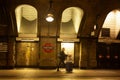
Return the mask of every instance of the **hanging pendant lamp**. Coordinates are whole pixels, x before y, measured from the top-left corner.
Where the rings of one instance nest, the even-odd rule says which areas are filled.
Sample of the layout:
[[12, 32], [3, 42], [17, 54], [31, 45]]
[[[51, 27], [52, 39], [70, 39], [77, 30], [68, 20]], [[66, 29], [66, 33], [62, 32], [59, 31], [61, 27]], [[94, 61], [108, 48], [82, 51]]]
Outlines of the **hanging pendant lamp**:
[[54, 17], [53, 13], [52, 6], [53, 1], [51, 0], [49, 2], [50, 6], [46, 17], [46, 21], [49, 22], [53, 22], [54, 21]]

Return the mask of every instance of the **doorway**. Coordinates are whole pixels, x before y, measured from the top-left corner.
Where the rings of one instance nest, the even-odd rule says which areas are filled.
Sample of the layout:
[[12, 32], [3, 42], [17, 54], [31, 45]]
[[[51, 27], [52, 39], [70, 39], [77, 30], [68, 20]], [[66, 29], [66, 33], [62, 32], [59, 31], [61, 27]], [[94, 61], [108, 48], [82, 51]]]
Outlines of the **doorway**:
[[72, 57], [74, 63], [74, 43], [72, 43], [66, 42], [68, 43], [62, 42], [61, 45], [61, 50], [64, 46], [65, 50], [65, 54], [73, 56]]

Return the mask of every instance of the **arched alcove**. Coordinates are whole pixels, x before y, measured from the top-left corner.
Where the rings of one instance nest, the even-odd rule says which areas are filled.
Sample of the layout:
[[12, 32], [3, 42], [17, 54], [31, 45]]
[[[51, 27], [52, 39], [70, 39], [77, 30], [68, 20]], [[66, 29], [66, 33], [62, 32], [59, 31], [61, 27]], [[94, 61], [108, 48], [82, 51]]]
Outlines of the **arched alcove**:
[[62, 16], [60, 30], [60, 38], [77, 38], [78, 31], [80, 26], [81, 21], [83, 17], [84, 12], [83, 11], [81, 8], [75, 7], [70, 7], [68, 8], [67, 8], [63, 11]]
[[99, 39], [103, 38], [106, 39], [107, 37], [107, 40], [103, 40], [103, 41], [107, 42], [105, 41], [110, 42], [116, 42], [116, 39], [119, 39], [120, 35], [119, 37], [120, 33], [120, 22], [119, 24], [120, 18], [120, 10], [116, 10], [118, 9], [114, 10], [108, 13], [108, 14], [105, 20], [101, 30], [100, 32]]
[[26, 5], [22, 5], [18, 6], [15, 10], [16, 20], [17, 25], [18, 37], [37, 37], [37, 17], [38, 19], [37, 15], [37, 11], [33, 6], [29, 5], [24, 4]]

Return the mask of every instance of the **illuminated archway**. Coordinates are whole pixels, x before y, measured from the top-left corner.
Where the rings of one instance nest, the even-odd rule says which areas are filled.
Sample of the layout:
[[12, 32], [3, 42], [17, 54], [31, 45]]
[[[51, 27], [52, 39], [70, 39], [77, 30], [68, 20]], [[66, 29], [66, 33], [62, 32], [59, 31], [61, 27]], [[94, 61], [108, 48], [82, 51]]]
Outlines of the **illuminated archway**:
[[81, 21], [83, 17], [84, 12], [83, 11], [83, 10], [77, 7], [70, 7], [66, 9], [65, 9], [62, 14], [61, 24], [60, 29], [60, 38], [64, 38], [62, 37], [67, 38], [65, 37], [70, 38], [76, 38], [77, 36], [78, 31], [80, 26]]
[[119, 23], [120, 19], [120, 10], [114, 10], [110, 12], [109, 12], [105, 20], [100, 33], [99, 38], [105, 38], [116, 39], [119, 33], [120, 29], [120, 21]]
[[37, 11], [33, 6], [29, 5], [22, 5], [18, 6], [15, 10], [15, 12], [17, 25], [18, 37], [37, 37]]

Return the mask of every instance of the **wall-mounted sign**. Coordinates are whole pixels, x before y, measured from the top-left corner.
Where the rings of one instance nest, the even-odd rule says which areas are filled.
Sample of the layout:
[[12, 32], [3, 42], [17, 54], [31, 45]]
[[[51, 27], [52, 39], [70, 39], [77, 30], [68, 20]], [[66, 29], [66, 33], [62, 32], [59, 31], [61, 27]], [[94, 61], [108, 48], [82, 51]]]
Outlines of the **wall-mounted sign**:
[[43, 50], [48, 53], [51, 53], [52, 52], [54, 48], [52, 44], [50, 43], [45, 43], [43, 46]]

